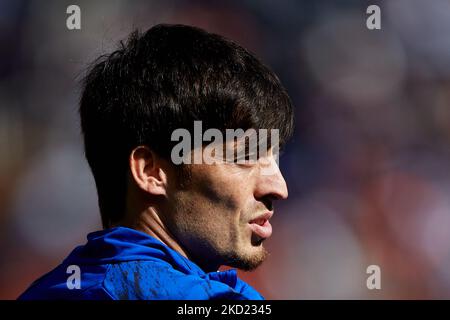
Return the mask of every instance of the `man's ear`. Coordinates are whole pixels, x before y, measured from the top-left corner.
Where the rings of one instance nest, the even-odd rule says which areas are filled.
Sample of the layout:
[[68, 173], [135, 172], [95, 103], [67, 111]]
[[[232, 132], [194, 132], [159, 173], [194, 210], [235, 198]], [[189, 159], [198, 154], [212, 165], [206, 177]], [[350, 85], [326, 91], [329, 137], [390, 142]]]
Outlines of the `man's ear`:
[[134, 181], [139, 188], [149, 194], [154, 195], [166, 195], [167, 185], [167, 176], [161, 165], [161, 159], [151, 150], [146, 146], [138, 146], [130, 153], [129, 161], [130, 171]]

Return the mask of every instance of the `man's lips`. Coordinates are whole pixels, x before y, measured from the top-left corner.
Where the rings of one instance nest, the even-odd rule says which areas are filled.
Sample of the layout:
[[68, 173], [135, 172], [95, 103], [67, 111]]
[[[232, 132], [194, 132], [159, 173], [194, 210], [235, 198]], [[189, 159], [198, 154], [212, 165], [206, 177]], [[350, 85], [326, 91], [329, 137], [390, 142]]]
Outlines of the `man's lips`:
[[249, 225], [252, 231], [260, 237], [264, 239], [270, 237], [272, 233], [272, 227], [269, 221], [273, 214], [273, 212], [268, 212], [262, 215], [261, 215], [250, 221], [249, 220]]

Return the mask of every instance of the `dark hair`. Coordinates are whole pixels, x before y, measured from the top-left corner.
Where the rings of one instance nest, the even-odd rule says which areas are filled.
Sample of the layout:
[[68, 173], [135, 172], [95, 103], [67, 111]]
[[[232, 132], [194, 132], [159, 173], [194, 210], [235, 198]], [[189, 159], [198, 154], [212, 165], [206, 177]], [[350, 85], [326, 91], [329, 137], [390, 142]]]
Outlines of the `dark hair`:
[[201, 120], [203, 129], [216, 128], [222, 130], [229, 128], [279, 129], [280, 144], [284, 143], [293, 132], [293, 112], [289, 97], [276, 75], [245, 49], [220, 35], [210, 33], [195, 27], [180, 25], [156, 25], [144, 33], [133, 32], [126, 43], [121, 42], [120, 48], [110, 54], [102, 56], [95, 61], [84, 79], [80, 105], [81, 126], [84, 137], [85, 153], [96, 183], [100, 210], [104, 228], [119, 220], [124, 216], [128, 171], [128, 157], [135, 146], [146, 145], [163, 158], [169, 159], [172, 147], [171, 134], [177, 128], [192, 129], [194, 120]]

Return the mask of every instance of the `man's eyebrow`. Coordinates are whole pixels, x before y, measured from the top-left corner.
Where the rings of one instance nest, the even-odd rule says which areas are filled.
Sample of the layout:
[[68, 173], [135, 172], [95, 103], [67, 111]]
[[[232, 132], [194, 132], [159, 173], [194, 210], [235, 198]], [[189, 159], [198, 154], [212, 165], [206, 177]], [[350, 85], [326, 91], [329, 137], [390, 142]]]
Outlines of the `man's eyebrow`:
[[[265, 150], [261, 150], [262, 144], [260, 139], [255, 140], [257, 141], [255, 148], [250, 148], [249, 144], [250, 142], [249, 136], [244, 137], [246, 138], [242, 137], [238, 138], [239, 137], [234, 137], [233, 145], [232, 147], [234, 154], [236, 157], [240, 155], [238, 151], [245, 151], [243, 155], [246, 156], [256, 153], [258, 158], [263, 155], [270, 150], [274, 151], [280, 155], [284, 152], [285, 143], [278, 141], [273, 145], [270, 137], [266, 142], [265, 146]], [[245, 149], [242, 148], [243, 140], [245, 144]], [[257, 137], [258, 139], [258, 134]]]

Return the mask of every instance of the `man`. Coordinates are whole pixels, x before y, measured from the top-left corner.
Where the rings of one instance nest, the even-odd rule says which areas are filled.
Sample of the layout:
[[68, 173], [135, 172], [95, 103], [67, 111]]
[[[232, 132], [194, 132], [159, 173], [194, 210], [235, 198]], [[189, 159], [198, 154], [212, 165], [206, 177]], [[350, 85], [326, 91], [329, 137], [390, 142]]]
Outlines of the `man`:
[[[288, 198], [287, 186], [277, 166], [275, 148], [284, 144], [293, 132], [293, 113], [290, 99], [277, 77], [248, 51], [228, 39], [193, 27], [178, 25], [156, 25], [143, 34], [135, 32], [118, 50], [95, 61], [84, 81], [80, 107], [81, 125], [84, 137], [86, 157], [94, 175], [104, 230], [89, 234], [87, 244], [76, 248], [56, 269], [34, 282], [19, 298], [24, 299], [263, 299], [257, 291], [237, 277], [235, 269], [218, 272], [221, 265], [253, 271], [268, 255], [263, 243], [273, 232], [269, 220], [273, 214], [273, 201]], [[264, 145], [267, 150], [254, 161], [224, 161], [175, 164], [172, 160], [174, 148], [179, 140], [174, 139], [173, 132], [182, 127], [190, 133], [199, 120], [204, 130], [214, 128], [221, 132], [231, 128], [245, 130], [256, 129], [277, 130], [278, 138]], [[240, 140], [224, 141], [224, 148], [236, 148]], [[204, 150], [206, 143], [202, 143], [191, 151]]]

